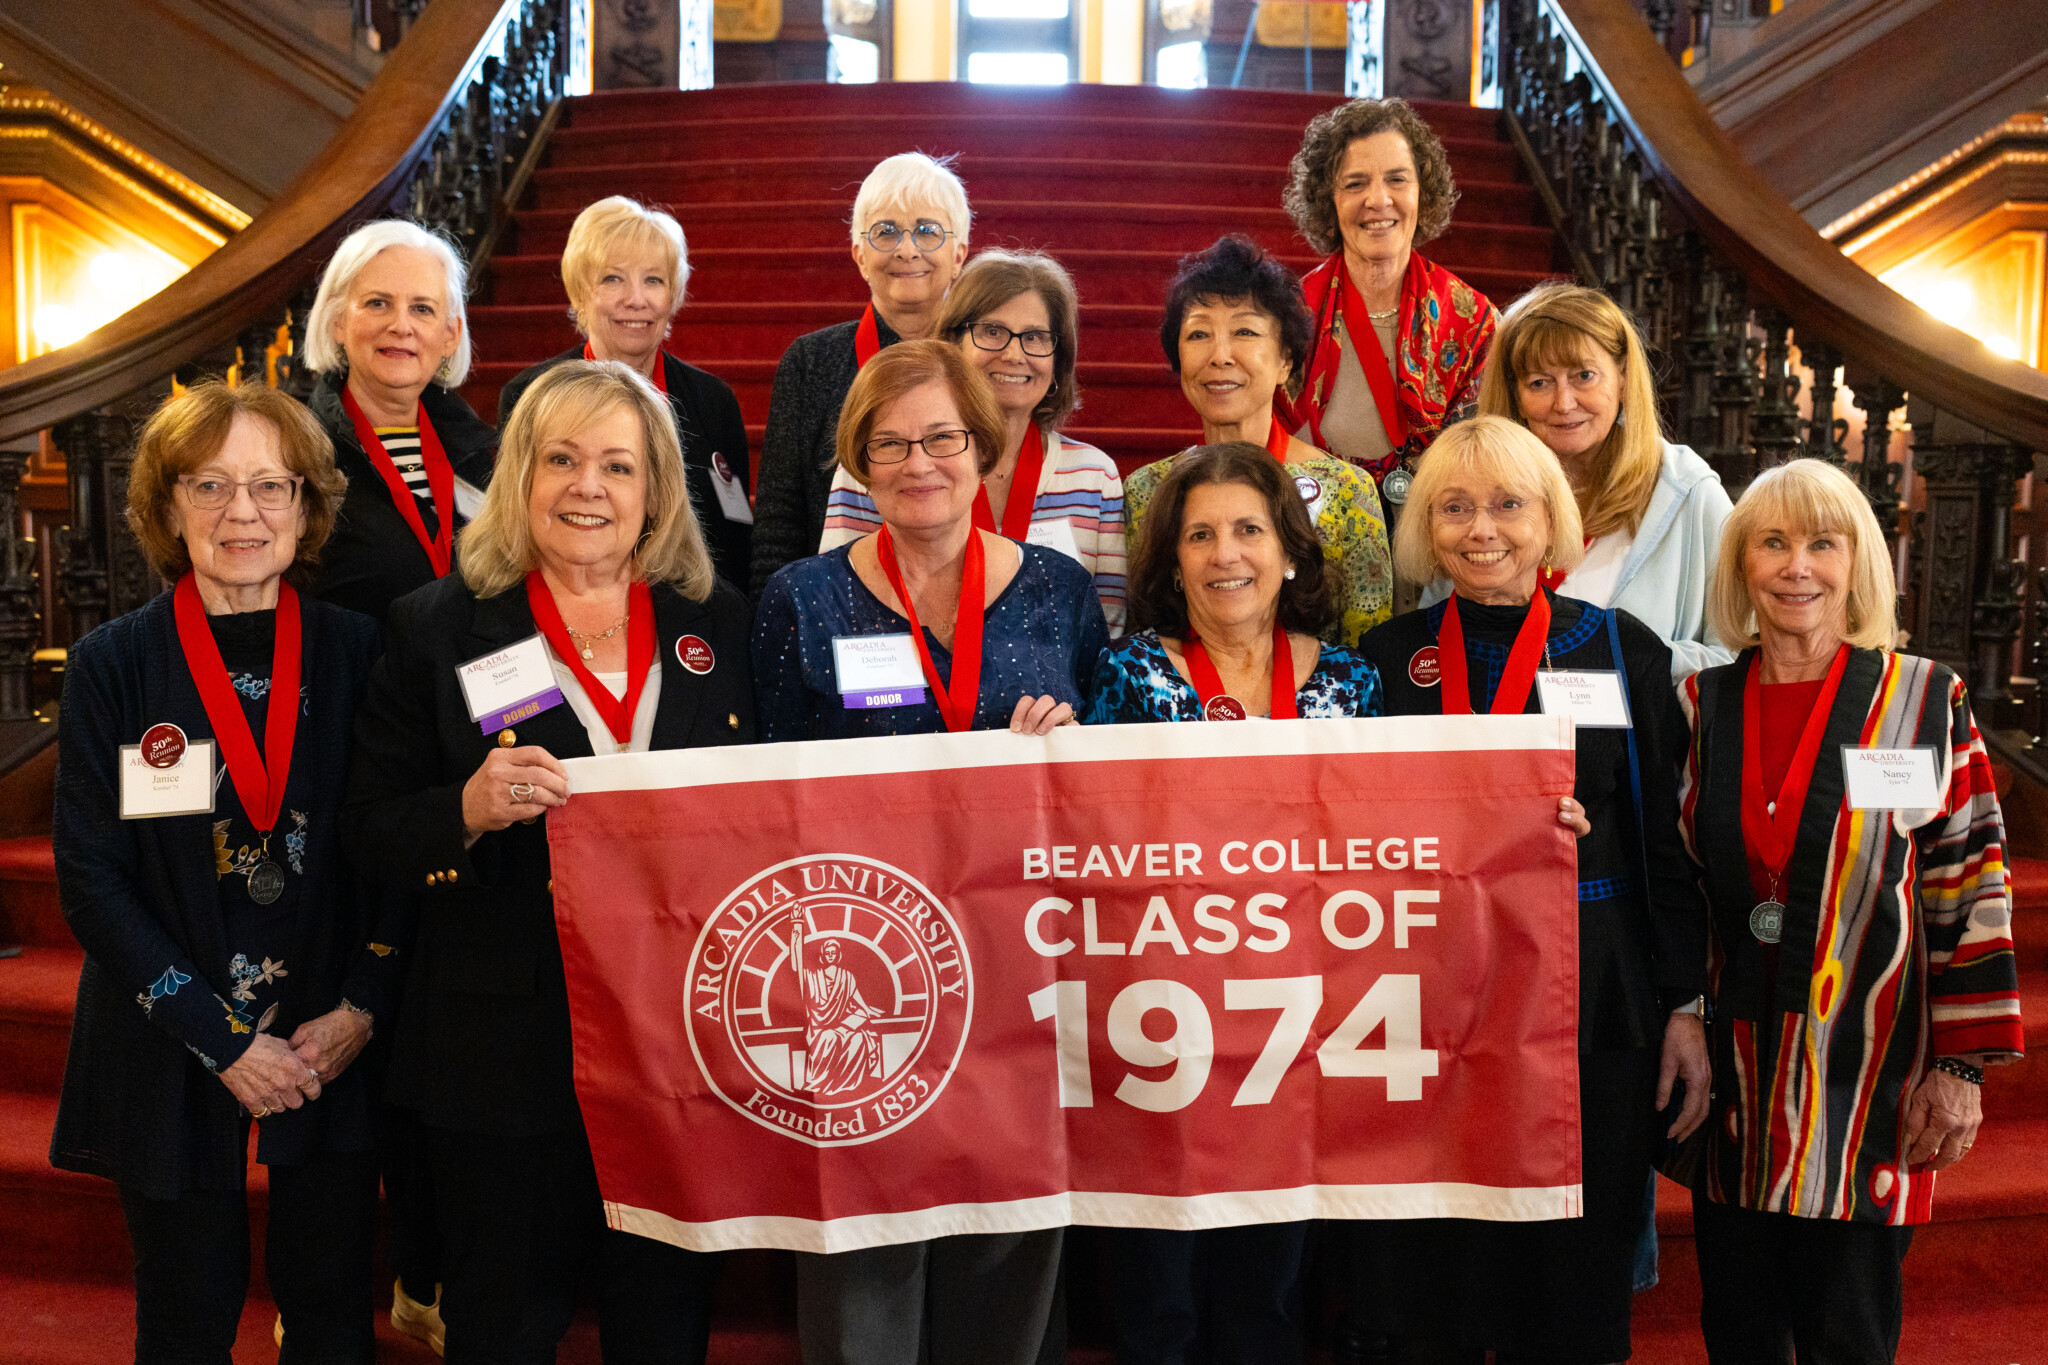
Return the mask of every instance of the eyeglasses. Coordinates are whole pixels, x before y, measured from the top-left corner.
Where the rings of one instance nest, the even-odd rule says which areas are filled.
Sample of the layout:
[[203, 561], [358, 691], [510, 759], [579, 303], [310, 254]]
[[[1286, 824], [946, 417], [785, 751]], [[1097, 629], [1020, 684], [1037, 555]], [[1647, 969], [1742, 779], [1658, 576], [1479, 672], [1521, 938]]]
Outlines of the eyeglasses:
[[208, 477], [184, 476], [178, 480], [192, 506], [200, 510], [220, 510], [232, 503], [239, 489], [248, 487], [252, 502], [260, 509], [273, 511], [285, 510], [294, 504], [303, 476], [273, 476], [240, 482]]
[[931, 433], [921, 440], [907, 441], [896, 438], [883, 438], [866, 442], [862, 448], [870, 464], [891, 465], [907, 460], [913, 448], [921, 447], [928, 457], [935, 459], [951, 458], [964, 452], [971, 442], [970, 432], [956, 429]]
[[1503, 525], [1514, 525], [1523, 520], [1530, 510], [1529, 500], [1516, 497], [1507, 497], [1496, 503], [1480, 504], [1473, 500], [1453, 497], [1438, 503], [1434, 510], [1435, 519], [1451, 525], [1465, 525], [1472, 522], [1479, 511], [1484, 510], [1493, 523]]
[[[927, 254], [939, 250], [952, 234], [940, 224], [930, 220], [920, 220], [908, 231], [912, 241], [919, 251]], [[871, 226], [864, 238], [876, 251], [893, 252], [902, 241], [905, 230], [893, 221], [885, 220]]]
[[968, 327], [967, 331], [977, 349], [993, 352], [1003, 352], [1013, 338], [1019, 343], [1025, 355], [1042, 358], [1052, 356], [1057, 349], [1057, 336], [1049, 330], [1037, 329], [1019, 332], [994, 322], [977, 322]]

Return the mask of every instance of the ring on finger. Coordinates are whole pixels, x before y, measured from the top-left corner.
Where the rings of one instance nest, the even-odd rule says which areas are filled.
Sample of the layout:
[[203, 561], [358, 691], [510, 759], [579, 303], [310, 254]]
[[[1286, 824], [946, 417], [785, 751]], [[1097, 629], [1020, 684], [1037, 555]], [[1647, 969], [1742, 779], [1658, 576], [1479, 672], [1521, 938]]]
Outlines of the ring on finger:
[[522, 782], [511, 784], [510, 793], [514, 801], [520, 803], [525, 803], [531, 800], [536, 790], [534, 784]]

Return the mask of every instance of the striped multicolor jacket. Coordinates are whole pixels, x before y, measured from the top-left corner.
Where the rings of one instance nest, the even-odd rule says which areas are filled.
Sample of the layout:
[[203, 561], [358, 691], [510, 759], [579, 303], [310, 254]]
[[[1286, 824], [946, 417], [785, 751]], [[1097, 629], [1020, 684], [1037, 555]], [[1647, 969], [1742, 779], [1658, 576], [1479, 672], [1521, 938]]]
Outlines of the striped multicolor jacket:
[[[1124, 486], [1112, 459], [1094, 447], [1051, 432], [1035, 498], [1028, 542], [1063, 553], [1080, 563], [1093, 577], [1112, 639], [1122, 634], [1126, 611], [1125, 508]], [[880, 529], [880, 517], [861, 484], [843, 469], [835, 469], [819, 552], [829, 551]]]
[[[1931, 1218], [1934, 1173], [1904, 1166], [1907, 1102], [1936, 1056], [1961, 1054], [2018, 1055], [2023, 1047], [2000, 810], [1987, 757], [1959, 677], [1937, 662], [1883, 651], [1854, 650], [1849, 658], [1811, 782], [1787, 879], [1782, 940], [1773, 950], [1750, 934], [1749, 912], [1764, 897], [1752, 878], [1741, 827], [1744, 684], [1754, 649], [1726, 665], [1696, 673], [1679, 687], [1694, 734], [1680, 791], [1682, 831], [1700, 865], [1713, 914], [1712, 999], [1715, 1106], [1707, 1126], [1701, 1191], [1716, 1202], [1800, 1216], [1905, 1225]], [[1842, 747], [1932, 747], [1944, 800], [1937, 810], [1850, 810], [1845, 799]]]

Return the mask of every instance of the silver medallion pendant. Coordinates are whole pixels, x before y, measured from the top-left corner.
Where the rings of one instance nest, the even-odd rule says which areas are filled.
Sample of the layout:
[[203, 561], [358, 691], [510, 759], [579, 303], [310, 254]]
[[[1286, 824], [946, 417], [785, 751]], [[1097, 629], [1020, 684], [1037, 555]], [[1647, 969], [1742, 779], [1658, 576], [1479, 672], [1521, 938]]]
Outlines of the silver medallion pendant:
[[1760, 943], [1777, 944], [1782, 938], [1786, 906], [1774, 900], [1766, 900], [1756, 905], [1749, 914], [1749, 927], [1752, 934]]
[[248, 875], [248, 895], [256, 904], [268, 906], [278, 900], [285, 886], [285, 876], [281, 868], [275, 862], [265, 859], [257, 864]]
[[1381, 490], [1384, 501], [1397, 505], [1406, 504], [1414, 476], [1403, 466], [1397, 466], [1386, 474], [1382, 482]]

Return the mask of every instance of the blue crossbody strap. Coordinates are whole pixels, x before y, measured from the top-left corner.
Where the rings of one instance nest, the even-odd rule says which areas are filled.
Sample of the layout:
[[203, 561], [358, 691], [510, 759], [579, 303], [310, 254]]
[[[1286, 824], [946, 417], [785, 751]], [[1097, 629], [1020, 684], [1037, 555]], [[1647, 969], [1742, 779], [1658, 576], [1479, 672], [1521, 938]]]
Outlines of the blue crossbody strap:
[[1609, 608], [1607, 612], [1607, 627], [1611, 657], [1618, 675], [1622, 692], [1631, 720], [1626, 736], [1633, 807], [1638, 830], [1639, 855], [1643, 862], [1646, 892], [1648, 885], [1647, 846], [1639, 765], [1635, 728], [1633, 724], [1634, 708], [1630, 698], [1618, 627], [1619, 613]]

